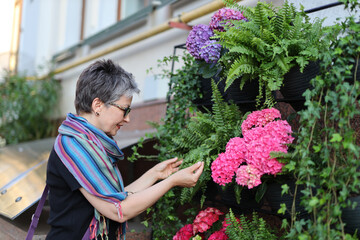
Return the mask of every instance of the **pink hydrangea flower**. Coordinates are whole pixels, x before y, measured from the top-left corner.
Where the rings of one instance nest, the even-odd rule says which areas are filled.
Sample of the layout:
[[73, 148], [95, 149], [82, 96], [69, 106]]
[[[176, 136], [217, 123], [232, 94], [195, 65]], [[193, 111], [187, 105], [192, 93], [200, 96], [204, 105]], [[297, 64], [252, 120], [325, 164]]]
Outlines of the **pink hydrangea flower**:
[[257, 186], [261, 184], [261, 179], [260, 179], [262, 175], [260, 171], [255, 167], [254, 167], [251, 165], [243, 165], [237, 170], [236, 175], [236, 183], [242, 186], [246, 186], [250, 189]]
[[287, 152], [287, 145], [284, 144], [289, 142], [287, 138], [285, 142], [281, 139], [283, 135], [282, 133], [277, 133], [273, 128], [267, 128], [257, 127], [248, 131], [244, 136], [245, 142], [247, 142], [248, 151], [246, 161], [246, 163], [251, 165], [259, 170], [264, 174], [275, 174], [280, 173], [283, 165], [276, 160], [270, 157], [270, 153], [274, 151], [279, 152]]
[[218, 184], [224, 186], [232, 181], [233, 176], [234, 176], [236, 171], [239, 166], [244, 160], [243, 158], [232, 158], [226, 153], [220, 153], [217, 159], [213, 161], [211, 165], [212, 177], [213, 181]]
[[217, 231], [210, 235], [208, 239], [209, 240], [225, 240], [229, 239], [225, 232], [220, 230], [221, 231]]
[[210, 229], [213, 224], [214, 223], [219, 220], [219, 216], [224, 214], [219, 210], [215, 208], [209, 207], [204, 210], [199, 212], [195, 219], [193, 223], [193, 235], [194, 235], [199, 232], [201, 233], [205, 232], [209, 229]]
[[173, 240], [189, 240], [192, 236], [193, 238], [193, 226], [192, 224], [188, 224], [186, 225], [179, 230], [173, 238]]
[[225, 185], [231, 182], [234, 175], [236, 172], [236, 182], [240, 185], [252, 188], [261, 184], [261, 176], [264, 174], [270, 174], [275, 175], [281, 172], [283, 164], [277, 161], [277, 159], [270, 156], [271, 152], [282, 152], [287, 153], [288, 146], [294, 139], [291, 135], [292, 132], [291, 127], [285, 120], [281, 120], [281, 114], [277, 109], [271, 108], [252, 112], [242, 124], [242, 128], [243, 138], [237, 137], [230, 139], [227, 145], [224, 153], [220, 153], [218, 158], [213, 162], [211, 167], [213, 180], [220, 185]]
[[260, 111], [254, 111], [247, 116], [246, 120], [244, 120], [241, 127], [242, 129], [242, 133], [244, 134], [249, 130], [254, 127], [264, 126], [268, 123], [273, 121], [276, 119], [281, 118], [281, 114], [280, 114], [279, 110], [275, 109], [276, 108], [272, 108], [270, 109], [264, 109]]
[[221, 8], [212, 16], [209, 24], [211, 29], [214, 30], [220, 31], [224, 31], [224, 27], [223, 26], [230, 24], [231, 24], [230, 21], [225, 21], [228, 20], [242, 20], [247, 21], [247, 19], [243, 16], [242, 12], [233, 9], [225, 8]]
[[226, 151], [225, 151], [228, 158], [232, 159], [236, 159], [240, 165], [244, 160], [245, 156], [245, 155], [247, 151], [246, 144], [243, 138], [237, 137], [230, 139], [226, 146]]

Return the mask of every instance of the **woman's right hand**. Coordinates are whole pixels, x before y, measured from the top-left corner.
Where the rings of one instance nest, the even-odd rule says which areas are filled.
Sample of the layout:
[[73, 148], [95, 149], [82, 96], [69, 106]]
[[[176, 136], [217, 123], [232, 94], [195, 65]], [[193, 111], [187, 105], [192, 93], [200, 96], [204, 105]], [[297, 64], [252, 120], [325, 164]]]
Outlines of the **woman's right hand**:
[[204, 167], [204, 162], [198, 162], [193, 165], [184, 169], [180, 170], [169, 177], [172, 181], [175, 187], [176, 186], [187, 187], [191, 187], [195, 186], [199, 178], [203, 171]]

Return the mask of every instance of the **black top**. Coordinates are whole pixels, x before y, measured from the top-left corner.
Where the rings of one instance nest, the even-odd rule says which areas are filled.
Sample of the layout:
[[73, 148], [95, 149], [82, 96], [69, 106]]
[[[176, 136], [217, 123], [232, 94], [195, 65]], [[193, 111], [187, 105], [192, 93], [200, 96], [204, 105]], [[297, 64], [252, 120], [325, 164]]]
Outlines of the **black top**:
[[[80, 240], [87, 230], [94, 215], [94, 209], [93, 207], [82, 194], [78, 189], [82, 187], [61, 161], [54, 149], [53, 149], [49, 157], [47, 169], [47, 179], [46, 181], [50, 190], [49, 195], [50, 213], [48, 223], [51, 227], [50, 231], [45, 239], [50, 240], [64, 240], [62, 239], [71, 240]], [[116, 239], [115, 232], [118, 223], [110, 220], [109, 239]]]

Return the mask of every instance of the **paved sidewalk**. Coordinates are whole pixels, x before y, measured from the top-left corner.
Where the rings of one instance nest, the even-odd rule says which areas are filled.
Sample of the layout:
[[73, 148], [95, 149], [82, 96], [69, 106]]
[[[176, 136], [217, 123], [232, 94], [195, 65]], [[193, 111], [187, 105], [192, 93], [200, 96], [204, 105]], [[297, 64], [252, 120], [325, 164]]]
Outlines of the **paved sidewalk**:
[[1, 217], [0, 220], [0, 239], [3, 240], [14, 240], [25, 239], [26, 237], [26, 232], [15, 226], [11, 224], [7, 221]]

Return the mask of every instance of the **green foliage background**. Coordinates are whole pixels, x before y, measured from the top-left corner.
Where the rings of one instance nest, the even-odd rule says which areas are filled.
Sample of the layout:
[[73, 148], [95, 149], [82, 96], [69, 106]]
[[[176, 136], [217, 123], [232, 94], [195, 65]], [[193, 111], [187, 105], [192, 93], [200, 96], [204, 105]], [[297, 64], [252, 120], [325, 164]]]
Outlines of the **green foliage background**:
[[54, 79], [53, 75], [48, 75], [45, 79], [37, 80], [27, 80], [25, 76], [16, 75], [9, 72], [5, 76], [3, 82], [0, 82], [0, 136], [6, 139], [6, 144], [13, 144], [21, 142], [39, 139], [47, 137], [54, 136], [57, 130], [56, 125], [56, 121], [54, 118], [57, 108], [58, 100], [60, 92], [60, 82]]
[[[345, 231], [345, 224], [342, 219], [342, 210], [346, 207], [354, 207], [348, 199], [352, 196], [358, 196], [360, 192], [360, 148], [356, 130], [352, 125], [360, 115], [359, 101], [360, 91], [359, 77], [360, 47], [360, 26], [353, 15], [340, 24], [334, 26], [327, 36], [332, 42], [330, 49], [321, 53], [321, 74], [312, 80], [313, 89], [305, 92], [307, 110], [300, 111], [300, 130], [292, 161], [288, 164], [293, 168], [298, 183], [307, 187], [303, 192], [302, 203], [310, 215], [311, 219], [297, 219], [294, 215], [290, 224], [290, 232], [286, 238], [293, 239], [358, 239], [356, 235], [352, 236]], [[352, 1], [346, 3], [347, 9], [359, 9], [359, 3]]]

